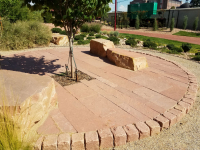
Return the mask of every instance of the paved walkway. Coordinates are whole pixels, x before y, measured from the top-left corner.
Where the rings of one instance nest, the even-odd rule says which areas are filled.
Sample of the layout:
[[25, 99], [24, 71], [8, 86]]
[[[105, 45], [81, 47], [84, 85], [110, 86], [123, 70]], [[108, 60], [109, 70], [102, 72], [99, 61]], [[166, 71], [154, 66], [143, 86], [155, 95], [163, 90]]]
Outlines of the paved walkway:
[[[151, 37], [163, 38], [164, 39], [173, 40], [177, 41], [190, 43], [195, 44], [196, 44], [200, 45], [200, 38], [191, 37], [181, 36], [174, 35], [170, 35], [155, 33], [142, 32], [134, 30], [129, 30], [117, 29], [116, 31], [120, 32], [118, 33], [123, 33], [132, 34], [141, 35]], [[114, 30], [110, 30], [106, 29], [106, 31], [112, 31]]]
[[[77, 63], [78, 69], [97, 79], [95, 79], [90, 81], [84, 80], [76, 84], [64, 87], [56, 83], [56, 88], [58, 96], [59, 108], [55, 110], [53, 110], [42, 126], [38, 129], [38, 133], [45, 134], [58, 134], [62, 132], [72, 133], [79, 132], [95, 131], [102, 128], [120, 126], [151, 120], [160, 114], [162, 114], [176, 105], [178, 101], [182, 99], [188, 88], [188, 74], [174, 64], [152, 56], [145, 55], [149, 64], [149, 68], [134, 72], [129, 70], [117, 67], [111, 64], [105, 59], [101, 59], [97, 57], [90, 55], [89, 48], [85, 47], [86, 48], [75, 48], [74, 53]], [[50, 76], [56, 73], [64, 72], [65, 70], [64, 64], [67, 62], [69, 49], [67, 48], [54, 48], [56, 49], [43, 50], [21, 53], [17, 55], [11, 55], [3, 58], [2, 67], [3, 69], [12, 70], [30, 73]]]

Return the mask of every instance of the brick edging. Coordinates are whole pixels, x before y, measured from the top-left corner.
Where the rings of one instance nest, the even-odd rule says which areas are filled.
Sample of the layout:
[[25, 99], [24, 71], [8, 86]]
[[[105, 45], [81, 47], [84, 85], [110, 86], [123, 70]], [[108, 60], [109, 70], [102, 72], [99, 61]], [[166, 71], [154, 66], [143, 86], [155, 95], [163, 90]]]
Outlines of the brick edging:
[[63, 149], [69, 149], [76, 150], [78, 149], [97, 150], [99, 149], [116, 147], [124, 145], [129, 142], [131, 142], [151, 136], [160, 133], [162, 129], [170, 127], [179, 121], [189, 112], [193, 105], [197, 94], [198, 86], [197, 80], [194, 74], [189, 71], [189, 70], [173, 61], [171, 61], [161, 57], [141, 52], [135, 52], [155, 57], [173, 63], [187, 73], [189, 81], [187, 91], [181, 100], [177, 102], [175, 106], [164, 113], [154, 118], [144, 122], [139, 122], [135, 124], [131, 124], [123, 126], [120, 126], [112, 128], [101, 129], [97, 131], [93, 131], [84, 133], [76, 133], [71, 135], [67, 133], [64, 133], [59, 135], [55, 135], [41, 136], [35, 144], [34, 148], [35, 150], [54, 149], [62, 150]]

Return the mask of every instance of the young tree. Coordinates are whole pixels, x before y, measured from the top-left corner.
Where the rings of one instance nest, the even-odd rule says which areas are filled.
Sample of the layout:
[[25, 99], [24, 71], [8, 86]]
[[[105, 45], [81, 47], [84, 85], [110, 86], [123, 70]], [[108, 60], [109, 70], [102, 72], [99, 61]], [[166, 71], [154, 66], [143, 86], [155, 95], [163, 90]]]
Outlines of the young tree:
[[46, 6], [51, 10], [53, 17], [54, 15], [54, 20], [53, 22], [55, 26], [57, 26], [64, 27], [69, 39], [70, 52], [69, 53], [71, 65], [71, 77], [74, 78], [73, 63], [72, 63], [74, 58], [73, 55], [73, 39], [76, 32], [85, 22], [91, 21], [97, 17], [101, 17], [102, 16], [109, 11], [110, 11], [109, 4], [113, 0], [26, 0], [24, 1], [28, 4], [32, 1], [32, 3], [35, 3], [35, 8], [40, 9], [41, 9], [41, 7], [45, 5]]
[[172, 18], [171, 21], [170, 28], [171, 33], [172, 32], [174, 28], [174, 18]]
[[140, 28], [140, 22], [138, 14], [136, 17], [135, 28], [138, 29]]
[[199, 19], [200, 18], [196, 17], [193, 25], [193, 30], [195, 30], [196, 31], [198, 27], [198, 23]]
[[187, 16], [184, 16], [183, 29], [185, 30], [187, 26], [188, 18]]

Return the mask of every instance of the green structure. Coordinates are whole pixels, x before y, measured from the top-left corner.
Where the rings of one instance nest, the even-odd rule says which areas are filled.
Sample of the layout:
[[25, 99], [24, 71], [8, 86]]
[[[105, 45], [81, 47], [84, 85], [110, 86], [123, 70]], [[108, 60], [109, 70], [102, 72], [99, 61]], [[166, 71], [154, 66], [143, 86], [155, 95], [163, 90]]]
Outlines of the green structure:
[[157, 13], [157, 2], [154, 2], [150, 3], [146, 3], [132, 4], [128, 5], [128, 15], [129, 19], [136, 19], [136, 15], [139, 15], [139, 17], [141, 13], [144, 18], [139, 18], [142, 19], [146, 18], [150, 19], [152, 15], [156, 15]]

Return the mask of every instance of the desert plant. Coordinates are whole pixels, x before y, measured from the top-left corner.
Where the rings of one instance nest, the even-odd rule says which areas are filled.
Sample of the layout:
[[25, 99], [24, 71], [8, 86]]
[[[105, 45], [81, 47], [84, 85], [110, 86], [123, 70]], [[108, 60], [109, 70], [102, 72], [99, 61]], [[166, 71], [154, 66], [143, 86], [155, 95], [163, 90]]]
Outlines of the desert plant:
[[183, 27], [184, 31], [187, 27], [188, 17], [186, 16], [184, 16]]
[[67, 32], [65, 30], [61, 30], [63, 31], [59, 32], [61, 35], [67, 35]]
[[171, 6], [170, 10], [171, 9], [175, 9], [175, 6]]
[[153, 31], [156, 31], [158, 28], [157, 23], [157, 19], [155, 17], [153, 27]]
[[116, 45], [119, 44], [120, 39], [114, 36], [112, 36], [107, 39], [111, 41]]
[[133, 38], [131, 38], [125, 41], [126, 45], [129, 45], [133, 47], [137, 45], [137, 41]]
[[95, 39], [95, 37], [89, 36], [87, 38], [88, 40]]
[[32, 48], [37, 45], [40, 46], [47, 45], [49, 44], [52, 37], [52, 33], [48, 27], [44, 25], [40, 22], [34, 21], [18, 21], [15, 23], [11, 23], [7, 21], [5, 21], [3, 22], [4, 30], [1, 37], [0, 38], [0, 49], [3, 50], [12, 50], [21, 49]]
[[155, 49], [157, 48], [157, 44], [154, 42], [148, 39], [145, 41], [144, 40], [143, 46], [146, 47], [150, 48]]
[[192, 44], [188, 43], [182, 43], [182, 50], [183, 48], [184, 52], [188, 52], [192, 47]]
[[79, 41], [80, 40], [84, 40], [84, 36], [78, 35], [74, 37], [74, 40]]
[[86, 37], [88, 34], [89, 33], [81, 33], [80, 36]]
[[81, 32], [89, 32], [90, 31], [89, 27], [87, 23], [86, 23], [82, 25], [80, 29]]
[[106, 35], [107, 35], [107, 31], [103, 31], [103, 34]]
[[136, 17], [135, 28], [138, 29], [140, 28], [140, 22], [138, 14]]
[[96, 34], [95, 37], [97, 38], [101, 38], [101, 34]]
[[101, 30], [102, 25], [97, 23], [93, 23], [95, 24], [91, 24], [89, 27], [89, 29], [90, 31], [95, 33], [99, 33]]
[[193, 60], [198, 61], [200, 61], [200, 55], [195, 55], [193, 58]]
[[89, 35], [90, 36], [94, 36], [94, 32], [90, 32]]
[[200, 18], [196, 17], [193, 25], [193, 30], [195, 30], [196, 31], [198, 27], [198, 23], [199, 19]]
[[62, 30], [59, 28], [53, 28], [51, 29], [52, 33], [60, 33]]
[[109, 34], [109, 37], [114, 36], [114, 32], [112, 30]]
[[171, 21], [170, 28], [170, 32], [172, 32], [174, 28], [174, 18], [172, 18]]
[[119, 32], [118, 31], [114, 31], [113, 34], [113, 36], [118, 37], [119, 36]]
[[90, 43], [90, 40], [80, 40], [76, 43], [79, 45], [85, 45]]

